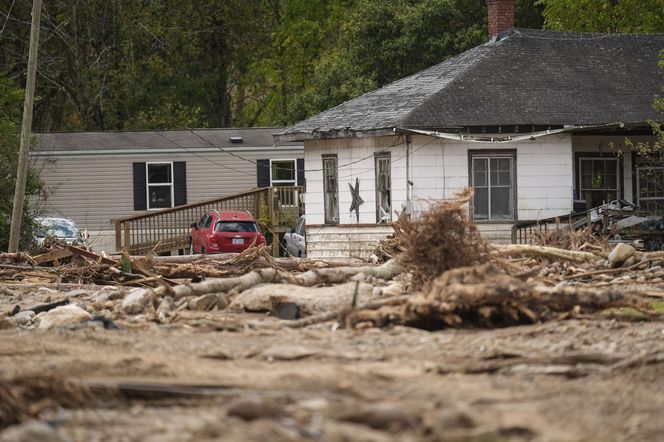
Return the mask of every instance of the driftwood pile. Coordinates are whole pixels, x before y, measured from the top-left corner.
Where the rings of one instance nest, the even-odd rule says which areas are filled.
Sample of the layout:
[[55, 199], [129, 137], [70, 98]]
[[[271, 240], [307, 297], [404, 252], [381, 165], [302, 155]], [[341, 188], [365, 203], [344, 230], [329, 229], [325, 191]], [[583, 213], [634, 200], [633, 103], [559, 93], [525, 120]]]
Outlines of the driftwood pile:
[[[75, 246], [55, 245], [45, 253], [31, 257], [24, 254], [0, 254], [0, 276], [5, 294], [27, 287], [49, 287], [48, 303], [18, 303], [3, 314], [11, 318], [25, 311], [21, 320], [10, 323], [25, 327], [44, 325], [37, 319], [52, 309], [66, 309], [79, 320], [99, 317], [118, 322], [140, 320], [162, 323], [195, 322], [202, 319], [186, 312], [243, 311], [269, 312], [280, 319], [260, 326], [301, 327], [332, 320], [346, 327], [379, 327], [403, 325], [432, 330], [449, 327], [498, 327], [560, 319], [612, 309], [629, 307], [648, 316], [654, 315], [652, 299], [664, 297], [664, 253], [642, 253], [625, 244], [619, 244], [610, 254], [607, 245], [584, 239], [580, 233], [566, 241], [560, 233], [552, 237], [576, 250], [534, 245], [490, 246], [483, 241], [467, 214], [469, 194], [465, 193], [458, 200], [432, 203], [429, 211], [412, 222], [402, 218], [395, 225], [396, 235], [381, 249], [393, 258], [382, 264], [334, 263], [293, 258], [277, 259], [271, 257], [267, 248], [252, 247], [236, 255], [152, 257], [104, 257]], [[207, 316], [204, 321], [220, 321], [220, 316]], [[61, 324], [59, 316], [46, 324]], [[72, 301], [81, 311], [64, 305]], [[26, 310], [37, 315], [34, 319]]]

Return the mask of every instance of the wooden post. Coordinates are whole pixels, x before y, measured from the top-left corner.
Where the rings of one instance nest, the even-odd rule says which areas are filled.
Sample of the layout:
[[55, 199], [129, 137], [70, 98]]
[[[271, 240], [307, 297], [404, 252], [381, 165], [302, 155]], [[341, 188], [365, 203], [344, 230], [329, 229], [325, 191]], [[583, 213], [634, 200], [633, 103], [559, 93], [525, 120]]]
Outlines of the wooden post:
[[33, 0], [32, 16], [28, 62], [27, 77], [20, 142], [18, 163], [17, 166], [17, 175], [11, 222], [9, 244], [8, 250], [10, 253], [18, 250], [20, 235], [27, 177], [29, 169], [28, 156], [30, 145], [36, 71], [37, 63], [41, 8], [41, 0]]
[[121, 225], [122, 223], [118, 222], [115, 222], [115, 246], [116, 252], [120, 251], [122, 247], [122, 241], [121, 234], [122, 236]]
[[129, 254], [131, 245], [130, 231], [130, 227], [129, 222], [124, 222], [124, 247], [127, 251]]

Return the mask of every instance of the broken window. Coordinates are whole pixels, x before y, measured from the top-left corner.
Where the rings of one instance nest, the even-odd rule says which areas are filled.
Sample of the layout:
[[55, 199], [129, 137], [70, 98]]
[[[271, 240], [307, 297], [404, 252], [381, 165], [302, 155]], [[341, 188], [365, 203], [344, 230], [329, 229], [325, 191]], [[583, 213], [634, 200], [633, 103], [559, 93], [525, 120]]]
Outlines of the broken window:
[[509, 220], [514, 219], [514, 155], [509, 156], [497, 154], [493, 155], [480, 155], [472, 155], [471, 185], [474, 189], [473, 206], [473, 220]]
[[173, 182], [172, 163], [146, 163], [147, 173], [147, 177], [148, 209], [154, 209], [171, 208], [173, 199]]
[[614, 200], [618, 198], [619, 187], [618, 158], [579, 158], [579, 185], [581, 199], [586, 201], [587, 208], [596, 207]]
[[376, 203], [377, 223], [385, 223], [391, 221], [391, 160], [389, 152], [375, 155]]
[[337, 224], [339, 219], [338, 196], [338, 175], [337, 159], [336, 155], [323, 156], [324, 203], [325, 224]]
[[271, 160], [271, 186], [296, 186], [297, 182], [296, 173], [296, 164], [295, 160]]
[[637, 184], [639, 209], [658, 214], [664, 213], [664, 167], [637, 167]]

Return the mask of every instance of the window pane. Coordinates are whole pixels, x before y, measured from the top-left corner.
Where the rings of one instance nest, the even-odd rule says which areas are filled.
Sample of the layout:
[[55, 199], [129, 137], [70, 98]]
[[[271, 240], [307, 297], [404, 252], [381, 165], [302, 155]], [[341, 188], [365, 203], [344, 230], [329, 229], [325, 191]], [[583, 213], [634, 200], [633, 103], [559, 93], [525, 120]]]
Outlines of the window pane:
[[581, 160], [581, 173], [584, 174], [591, 174], [592, 172], [592, 162], [589, 160]]
[[148, 184], [166, 184], [171, 183], [171, 164], [148, 164]]
[[288, 180], [295, 181], [295, 161], [272, 161], [272, 180], [276, 181], [283, 180]]
[[617, 161], [615, 160], [606, 160], [605, 165], [605, 167], [606, 173], [611, 174], [616, 174], [617, 166]]
[[501, 186], [511, 186], [511, 172], [509, 171], [502, 171], [499, 173], [499, 177], [498, 184]]
[[497, 159], [492, 159], [491, 164], [491, 168], [494, 169], [501, 171], [509, 171], [509, 170], [511, 166], [511, 160], [508, 158], [499, 158]]
[[617, 179], [616, 175], [607, 175], [606, 178], [605, 185], [607, 189], [616, 189], [617, 187]]
[[492, 168], [490, 172], [490, 176], [491, 176], [490, 182], [491, 186], [495, 186], [498, 185], [498, 170]]
[[488, 188], [475, 188], [474, 199], [473, 198], [474, 219], [488, 219]]
[[337, 157], [329, 157], [323, 158], [324, 178], [324, 204], [325, 224], [334, 224], [338, 222], [338, 202], [337, 163]]
[[473, 187], [483, 187], [488, 185], [487, 174], [487, 159], [473, 159]]
[[588, 189], [592, 188], [592, 175], [582, 175], [581, 178], [581, 188], [584, 189]]
[[151, 209], [158, 208], [171, 208], [171, 186], [149, 186], [149, 206]]
[[511, 200], [511, 188], [507, 187], [491, 188], [491, 219], [512, 219]]
[[216, 225], [215, 230], [217, 232], [257, 232], [258, 230], [257, 226], [255, 222], [247, 221], [222, 221]]

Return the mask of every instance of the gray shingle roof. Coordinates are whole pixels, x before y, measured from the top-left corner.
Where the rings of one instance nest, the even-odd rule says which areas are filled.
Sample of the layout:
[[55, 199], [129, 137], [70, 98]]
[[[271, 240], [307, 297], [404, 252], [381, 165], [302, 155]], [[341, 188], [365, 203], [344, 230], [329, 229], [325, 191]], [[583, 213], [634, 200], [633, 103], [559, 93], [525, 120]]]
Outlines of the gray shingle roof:
[[664, 47], [664, 34], [623, 34], [561, 33], [537, 30], [512, 29], [493, 40], [427, 69], [344, 103], [276, 133], [276, 139], [292, 139], [331, 138], [374, 133], [395, 128], [445, 129], [475, 126], [542, 125], [590, 125], [620, 122], [627, 123], [642, 123], [650, 119], [662, 120], [662, 116], [652, 108], [653, 100], [664, 84], [664, 71], [658, 67], [658, 54]]
[[[67, 132], [50, 132], [37, 134], [38, 142], [33, 150], [46, 151], [94, 151], [160, 149], [197, 148], [211, 148], [212, 146], [204, 141], [199, 136], [216, 146], [242, 149], [249, 147], [271, 147], [275, 145], [275, 141], [272, 135], [278, 128], [225, 128], [221, 129], [193, 129], [194, 134], [187, 130], [155, 130], [133, 131], [89, 131]], [[302, 143], [284, 142], [278, 142], [277, 145], [296, 147]], [[243, 143], [230, 143], [230, 137], [243, 137]]]

